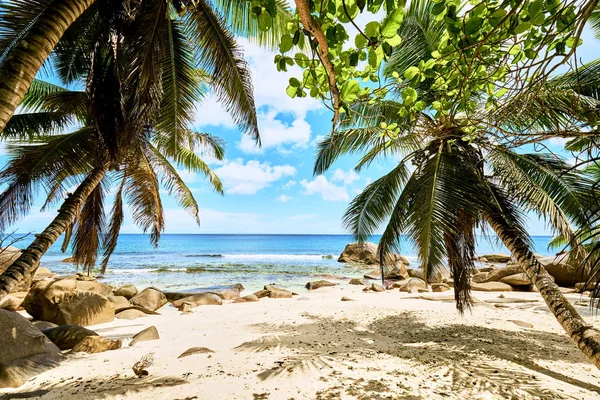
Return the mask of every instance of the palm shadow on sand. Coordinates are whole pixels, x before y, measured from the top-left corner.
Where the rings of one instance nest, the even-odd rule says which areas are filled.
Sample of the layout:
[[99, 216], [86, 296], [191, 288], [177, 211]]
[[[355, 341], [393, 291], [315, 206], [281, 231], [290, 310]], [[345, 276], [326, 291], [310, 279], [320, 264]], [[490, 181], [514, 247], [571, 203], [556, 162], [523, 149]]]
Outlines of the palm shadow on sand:
[[[354, 395], [360, 398], [379, 398], [378, 393], [417, 399], [414, 391], [400, 383], [406, 371], [395, 371], [387, 376], [388, 387], [376, 387], [383, 382], [343, 378], [339, 371], [361, 367], [360, 360], [379, 356], [418, 363], [436, 378], [438, 371], [445, 371], [444, 376], [448, 384], [441, 386], [443, 397], [451, 394], [460, 398], [470, 397], [486, 391], [508, 398], [520, 398], [523, 394], [543, 399], [566, 399], [573, 398], [559, 391], [546, 388], [540, 378], [548, 377], [600, 395], [600, 386], [566, 375], [559, 368], [542, 366], [544, 360], [586, 365], [590, 364], [566, 336], [533, 330], [515, 331], [459, 324], [451, 324], [433, 327], [424, 323], [417, 312], [403, 312], [398, 315], [383, 317], [366, 326], [358, 326], [352, 321], [309, 316], [310, 322], [299, 325], [279, 326], [263, 324], [254, 327], [265, 335], [257, 340], [244, 343], [233, 350], [240, 351], [259, 352], [285, 350], [286, 356], [273, 367], [259, 373], [258, 378], [262, 380], [288, 376], [295, 373], [323, 375], [330, 370], [343, 384], [332, 387], [332, 393], [318, 393], [318, 399], [336, 398], [339, 394]], [[415, 377], [423, 384], [427, 384], [428, 376]], [[330, 342], [322, 342], [325, 337]]]

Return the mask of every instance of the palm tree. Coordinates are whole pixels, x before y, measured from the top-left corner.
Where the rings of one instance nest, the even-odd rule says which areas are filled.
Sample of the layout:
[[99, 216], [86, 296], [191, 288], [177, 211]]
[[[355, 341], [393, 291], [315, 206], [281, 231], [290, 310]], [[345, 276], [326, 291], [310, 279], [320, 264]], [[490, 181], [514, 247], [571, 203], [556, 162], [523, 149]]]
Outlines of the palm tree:
[[[597, 204], [594, 200], [593, 182], [555, 155], [537, 153], [527, 154], [503, 140], [504, 135], [512, 133], [518, 128], [551, 131], [564, 122], [598, 110], [600, 103], [591, 98], [584, 99], [581, 104], [586, 113], [559, 106], [554, 109], [542, 108], [553, 95], [564, 100], [565, 92], [553, 93], [550, 85], [537, 102], [518, 97], [511, 105], [511, 98], [497, 112], [479, 106], [468, 118], [460, 115], [451, 120], [431, 118], [434, 109], [427, 109], [418, 115], [401, 117], [402, 104], [392, 99], [375, 106], [359, 104], [354, 107], [354, 117], [347, 120], [343, 131], [332, 134], [320, 143], [314, 173], [322, 174], [344, 153], [362, 153], [356, 168], [361, 169], [380, 157], [398, 156], [398, 164], [387, 174], [372, 183], [351, 202], [344, 216], [344, 223], [359, 241], [364, 241], [386, 223], [379, 245], [380, 256], [399, 248], [401, 234], [406, 234], [416, 246], [427, 279], [443, 268], [446, 259], [453, 274], [457, 307], [461, 313], [471, 305], [470, 277], [475, 269], [474, 259], [477, 228], [490, 227], [514, 256], [564, 329], [591, 361], [600, 369], [600, 335], [587, 324], [570, 304], [533, 253], [531, 241], [522, 219], [527, 211], [536, 211], [559, 234], [569, 238], [575, 238], [575, 228], [586, 225]], [[407, 8], [405, 21], [399, 30], [404, 43], [392, 57], [385, 71], [386, 77], [402, 76], [407, 68], [429, 58], [436, 45], [437, 37], [442, 30], [430, 12], [431, 2], [413, 1]], [[419, 98], [430, 104], [437, 100], [434, 93], [427, 90], [431, 83], [425, 81], [419, 89]], [[401, 81], [392, 91], [398, 98], [406, 84]], [[477, 101], [479, 94], [475, 93], [471, 99]]]
[[[143, 45], [139, 50], [143, 51], [157, 45], [158, 33], [164, 24], [169, 24], [174, 13], [184, 15], [185, 30], [194, 37], [195, 42], [207, 51], [206, 55], [215, 55], [218, 48], [231, 50], [220, 56], [218, 65], [211, 60], [205, 62], [215, 68], [215, 75], [220, 77], [222, 89], [231, 97], [235, 94], [249, 102], [248, 90], [240, 90], [240, 79], [245, 82], [243, 71], [234, 72], [230, 70], [231, 62], [238, 58], [236, 51], [232, 51], [232, 38], [222, 18], [216, 10], [220, 8], [230, 20], [235, 33], [253, 38], [262, 44], [274, 45], [281, 35], [291, 14], [285, 0], [276, 0], [277, 11], [271, 31], [267, 33], [259, 32], [252, 18], [251, 2], [219, 0], [214, 4], [209, 0], [174, 0], [166, 2], [150, 0], [141, 0], [134, 3], [127, 0], [6, 0], [0, 3], [0, 102], [0, 133], [23, 98], [35, 76], [68, 31], [89, 33], [93, 30], [117, 27], [130, 19], [143, 20], [145, 25], [142, 31], [148, 41], [139, 43]], [[82, 39], [72, 36], [69, 40], [63, 40], [62, 48], [71, 52], [78, 47], [67, 47], [74, 42], [79, 45]], [[245, 114], [233, 113], [243, 125], [243, 117], [253, 117], [247, 110]], [[74, 62], [82, 62], [71, 53]], [[141, 54], [141, 59], [152, 62]], [[121, 30], [112, 30], [113, 35]], [[87, 25], [93, 20], [95, 25]]]
[[[123, 9], [122, 1], [110, 8], [103, 0], [95, 3], [72, 25], [68, 28], [54, 50], [52, 58], [59, 78], [67, 85], [85, 82], [87, 102], [83, 102], [71, 94], [62, 93], [69, 101], [52, 110], [52, 97], [43, 121], [50, 126], [58, 124], [68, 115], [68, 108], [80, 104], [88, 104], [88, 110], [76, 112], [87, 119], [84, 127], [94, 126], [102, 148], [95, 152], [97, 173], [103, 175], [106, 171], [118, 169], [132, 153], [139, 155], [132, 159], [137, 162], [150, 132], [157, 131], [162, 133], [153, 138], [163, 153], [181, 163], [189, 162], [190, 153], [184, 148], [189, 139], [187, 127], [192, 121], [196, 101], [203, 96], [198, 92], [197, 77], [199, 68], [206, 70], [210, 77], [211, 87], [243, 130], [259, 142], [257, 122], [248, 68], [236, 43], [223, 18], [205, 0], [191, 3], [146, 1], [137, 3], [135, 9]], [[93, 193], [101, 179], [84, 180], [84, 188], [67, 199], [50, 230], [41, 233], [15, 263], [0, 276], [0, 299], [21, 279], [32, 275], [41, 256], [74, 221], [85, 198]], [[7, 220], [12, 221], [19, 212], [19, 206], [13, 205], [6, 209]], [[17, 118], [16, 124], [27, 124], [27, 116]], [[244, 25], [238, 21], [236, 30], [241, 31]], [[235, 8], [230, 8], [228, 12], [233, 15]]]

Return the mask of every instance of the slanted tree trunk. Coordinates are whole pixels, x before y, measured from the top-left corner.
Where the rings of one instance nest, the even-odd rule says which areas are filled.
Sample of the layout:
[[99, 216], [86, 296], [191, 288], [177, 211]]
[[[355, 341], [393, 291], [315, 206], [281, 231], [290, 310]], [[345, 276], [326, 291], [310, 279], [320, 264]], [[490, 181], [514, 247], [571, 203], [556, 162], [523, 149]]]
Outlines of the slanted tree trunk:
[[600, 333], [585, 321], [568, 301], [540, 262], [536, 258], [527, 245], [504, 219], [501, 215], [488, 215], [487, 220], [505, 245], [519, 263], [524, 272], [535, 285], [551, 311], [566, 332], [581, 350], [596, 367], [600, 369]]
[[67, 29], [95, 0], [55, 0], [47, 8], [33, 23], [14, 48], [10, 50], [0, 69], [0, 132], [4, 130], [7, 123], [22, 100], [36, 74]]
[[15, 290], [22, 282], [30, 281], [37, 269], [41, 258], [73, 222], [85, 200], [96, 187], [106, 174], [107, 167], [103, 166], [92, 171], [77, 188], [74, 193], [67, 198], [59, 209], [59, 213], [43, 232], [36, 236], [35, 240], [22, 253], [0, 276], [0, 300], [8, 294]]

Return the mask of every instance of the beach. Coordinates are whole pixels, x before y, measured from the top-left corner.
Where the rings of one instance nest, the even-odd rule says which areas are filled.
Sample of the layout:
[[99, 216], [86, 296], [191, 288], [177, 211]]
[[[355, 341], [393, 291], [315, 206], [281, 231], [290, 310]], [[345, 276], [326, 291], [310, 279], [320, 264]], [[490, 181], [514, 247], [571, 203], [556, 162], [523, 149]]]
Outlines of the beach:
[[[600, 397], [600, 372], [586, 360], [548, 311], [538, 292], [472, 292], [479, 302], [463, 316], [459, 315], [451, 298], [452, 292], [411, 294], [394, 290], [383, 292], [363, 292], [361, 286], [349, 285], [347, 280], [332, 281], [338, 285], [311, 291], [302, 288], [294, 298], [282, 299], [263, 298], [258, 302], [198, 306], [188, 313], [181, 313], [169, 303], [158, 310], [159, 315], [130, 320], [120, 320], [88, 327], [104, 337], [123, 340], [123, 348], [97, 354], [69, 353], [59, 367], [40, 374], [18, 389], [0, 391], [0, 398], [85, 399], [380, 399], [392, 398], [413, 399], [592, 399]], [[131, 337], [149, 326], [157, 327], [161, 339], [128, 345]], [[149, 353], [155, 358], [146, 376], [139, 378], [132, 372], [132, 364]], [[575, 306], [588, 322], [598, 327], [598, 320], [588, 306]], [[191, 347], [205, 347], [211, 351], [177, 358]], [[567, 294], [571, 302], [585, 301], [581, 294]], [[353, 301], [340, 301], [345, 296]]]

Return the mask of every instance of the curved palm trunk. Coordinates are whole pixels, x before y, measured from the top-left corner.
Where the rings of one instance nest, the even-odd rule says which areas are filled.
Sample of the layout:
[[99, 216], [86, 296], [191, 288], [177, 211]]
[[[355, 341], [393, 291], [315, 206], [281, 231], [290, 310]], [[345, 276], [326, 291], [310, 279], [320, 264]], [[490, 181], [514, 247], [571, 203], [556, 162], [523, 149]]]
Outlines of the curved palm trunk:
[[17, 260], [0, 275], [0, 300], [13, 291], [24, 282], [30, 281], [37, 269], [38, 264], [41, 258], [45, 253], [58, 239], [73, 222], [85, 200], [96, 187], [106, 174], [107, 166], [95, 169], [91, 172], [78, 187], [74, 193], [66, 199], [59, 210], [58, 214], [50, 224], [41, 234], [37, 235], [35, 240], [25, 249]]
[[36, 74], [67, 29], [95, 0], [55, 0], [33, 24], [25, 35], [19, 40], [17, 44], [9, 53], [0, 70], [0, 133], [4, 129], [7, 123], [22, 100]]
[[512, 230], [511, 226], [499, 215], [487, 216], [487, 220], [504, 244], [520, 264], [524, 272], [535, 285], [551, 311], [565, 331], [569, 335], [579, 348], [590, 360], [600, 370], [600, 334], [582, 318], [564, 296], [552, 278], [530, 250], [528, 245], [515, 234], [511, 234]]

